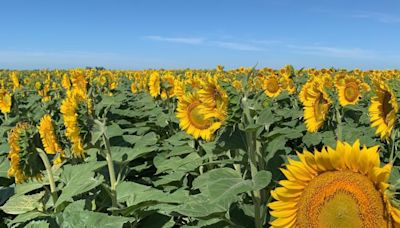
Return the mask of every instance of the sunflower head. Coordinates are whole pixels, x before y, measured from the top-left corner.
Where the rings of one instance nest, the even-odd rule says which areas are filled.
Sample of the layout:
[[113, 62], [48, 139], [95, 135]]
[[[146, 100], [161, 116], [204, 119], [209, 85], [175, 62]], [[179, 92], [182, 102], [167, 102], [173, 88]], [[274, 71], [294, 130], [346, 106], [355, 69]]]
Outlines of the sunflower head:
[[338, 141], [335, 149], [326, 146], [320, 151], [298, 153], [299, 161], [289, 159], [288, 165], [282, 171], [286, 178], [278, 183], [282, 185], [271, 192], [272, 197], [276, 200], [267, 206], [271, 209], [270, 214], [276, 219], [271, 222], [272, 227], [390, 227], [394, 224], [399, 225], [399, 210], [392, 205], [387, 199], [388, 179], [391, 169], [391, 164], [381, 166], [377, 146], [369, 148], [364, 147], [360, 148], [359, 140], [352, 145]]
[[154, 97], [156, 97], [160, 95], [161, 91], [161, 87], [160, 83], [161, 83], [160, 79], [160, 75], [158, 71], [154, 71], [150, 76], [148, 84], [149, 91], [151, 96]]
[[27, 123], [20, 122], [11, 130], [9, 136], [8, 141], [10, 148], [8, 156], [10, 160], [10, 167], [8, 171], [8, 175], [15, 178], [16, 183], [21, 183], [25, 181], [30, 178], [41, 178], [41, 171], [44, 170], [44, 166], [36, 150], [37, 146], [40, 142], [40, 138], [35, 128]]
[[369, 109], [371, 127], [377, 127], [376, 134], [380, 135], [381, 139], [385, 139], [389, 137], [395, 125], [397, 117], [398, 107], [399, 109], [397, 99], [394, 93], [390, 87], [382, 81], [378, 81], [380, 82], [375, 82], [375, 96], [371, 98], [371, 103]]
[[[166, 99], [174, 96], [174, 92], [175, 92], [174, 88], [175, 82], [174, 84], [175, 78], [169, 71], [162, 79], [161, 86], [162, 91], [161, 93], [162, 99]], [[163, 94], [164, 92], [164, 96]]]
[[315, 78], [304, 85], [300, 94], [300, 100], [302, 101], [304, 108], [304, 116], [306, 127], [309, 132], [315, 132], [319, 130], [322, 126], [324, 122], [327, 117], [327, 114], [332, 103], [329, 94], [325, 90], [325, 81]]
[[183, 96], [184, 96], [186, 92], [185, 81], [181, 79], [175, 79], [174, 82], [174, 94], [178, 99]]
[[202, 88], [198, 92], [200, 100], [206, 105], [210, 107], [217, 108], [222, 108], [227, 107], [228, 103], [228, 96], [226, 92], [219, 84], [216, 78], [209, 75], [208, 75], [206, 80], [202, 83]]
[[340, 105], [344, 106], [349, 105], [353, 105], [357, 103], [361, 97], [362, 92], [367, 91], [369, 86], [357, 77], [353, 75], [347, 75], [341, 79], [337, 79], [336, 82], [336, 86]]
[[210, 112], [210, 109], [204, 104], [200, 101], [198, 94], [191, 94], [189, 93], [179, 99], [177, 109], [177, 117], [180, 121], [180, 128], [185, 131], [196, 139], [201, 138], [207, 141], [211, 140], [215, 131], [219, 129], [222, 123], [218, 118], [221, 113], [215, 112]]
[[277, 75], [273, 74], [271, 74], [271, 75], [265, 78], [263, 84], [263, 88], [266, 95], [270, 97], [274, 97], [278, 96], [281, 92], [281, 84], [279, 80]]
[[63, 115], [64, 124], [66, 128], [65, 134], [72, 144], [72, 154], [76, 157], [84, 157], [83, 142], [82, 135], [89, 135], [84, 133], [90, 131], [91, 127], [93, 124], [90, 117], [91, 109], [91, 100], [87, 99], [86, 95], [80, 91], [74, 91], [77, 89], [73, 89], [63, 101], [60, 107], [60, 111]]
[[0, 111], [3, 113], [9, 113], [11, 111], [12, 101], [12, 94], [8, 93], [5, 89], [0, 89]]
[[50, 115], [46, 114], [47, 115], [43, 116], [38, 127], [39, 132], [45, 152], [48, 154], [51, 154], [62, 153], [62, 149], [58, 142], [53, 122]]

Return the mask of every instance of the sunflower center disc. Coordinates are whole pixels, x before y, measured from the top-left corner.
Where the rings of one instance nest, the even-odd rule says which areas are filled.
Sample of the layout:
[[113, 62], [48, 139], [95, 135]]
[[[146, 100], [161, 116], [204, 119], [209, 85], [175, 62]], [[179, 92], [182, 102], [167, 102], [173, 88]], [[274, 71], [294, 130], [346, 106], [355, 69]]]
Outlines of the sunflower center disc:
[[279, 85], [277, 81], [278, 80], [273, 79], [272, 80], [268, 80], [267, 89], [270, 93], [276, 93], [279, 89]]
[[204, 118], [204, 114], [201, 111], [201, 107], [197, 104], [195, 104], [194, 107], [189, 110], [189, 117], [190, 121], [196, 128], [201, 129], [205, 129], [209, 127], [210, 125], [209, 121], [208, 121]]
[[329, 106], [327, 102], [324, 98], [322, 94], [319, 94], [315, 101], [314, 106], [314, 116], [317, 121], [323, 121], [325, 117], [325, 114], [329, 107]]
[[359, 97], [359, 93], [357, 85], [354, 83], [349, 83], [346, 87], [344, 91], [345, 99], [349, 102], [354, 102]]
[[386, 123], [390, 122], [388, 120], [389, 113], [394, 109], [390, 102], [391, 102], [391, 94], [387, 92], [385, 92], [383, 96], [382, 103], [382, 116], [385, 121], [385, 123]]
[[331, 227], [335, 228], [342, 227], [382, 227], [385, 223], [383, 199], [380, 192], [376, 189], [374, 185], [366, 176], [349, 171], [332, 171], [323, 173], [311, 180], [300, 197], [298, 205], [297, 222], [297, 227]]

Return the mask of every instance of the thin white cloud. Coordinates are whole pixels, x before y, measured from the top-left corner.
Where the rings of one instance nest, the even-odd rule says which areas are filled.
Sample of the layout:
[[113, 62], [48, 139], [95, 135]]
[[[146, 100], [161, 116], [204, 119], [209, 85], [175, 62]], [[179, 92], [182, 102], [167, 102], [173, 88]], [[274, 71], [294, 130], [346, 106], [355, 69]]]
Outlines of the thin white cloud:
[[334, 57], [340, 58], [363, 59], [373, 59], [378, 57], [376, 52], [375, 51], [357, 48], [342, 48], [338, 47], [320, 46], [311, 46], [291, 45], [287, 45], [288, 48], [293, 50], [297, 53], [315, 55], [319, 56]]
[[386, 13], [379, 12], [363, 11], [359, 11], [361, 12], [356, 12], [351, 15], [353, 18], [368, 19], [376, 20], [383, 23], [393, 24], [394, 23], [400, 23], [400, 16], [395, 15]]
[[251, 44], [234, 42], [216, 41], [212, 42], [212, 43], [219, 47], [220, 47], [233, 50], [246, 51], [262, 51], [263, 49], [257, 46]]
[[172, 37], [154, 36], [146, 36], [143, 38], [150, 40], [156, 41], [169, 42], [187, 44], [200, 44], [204, 43], [205, 40], [203, 38], [199, 37]]
[[[260, 51], [265, 50], [259, 45], [253, 45], [257, 42], [250, 41], [252, 42], [234, 42], [228, 41], [212, 40], [208, 40], [204, 38], [198, 37], [170, 37], [158, 36], [153, 35], [155, 36], [145, 36], [144, 38], [148, 40], [155, 41], [163, 42], [178, 43], [185, 44], [198, 45], [213, 46], [226, 49], [242, 51]], [[266, 40], [264, 43], [259, 42], [259, 44], [265, 45]]]

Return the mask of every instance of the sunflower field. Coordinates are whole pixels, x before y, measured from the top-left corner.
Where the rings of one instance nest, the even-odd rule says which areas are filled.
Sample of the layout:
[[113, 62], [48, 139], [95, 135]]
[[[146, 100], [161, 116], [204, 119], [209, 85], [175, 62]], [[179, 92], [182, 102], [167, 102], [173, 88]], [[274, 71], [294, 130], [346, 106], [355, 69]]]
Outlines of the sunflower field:
[[289, 65], [280, 69], [264, 69], [244, 68], [225, 70], [221, 65], [211, 70], [180, 69], [176, 70], [110, 70], [95, 68], [64, 70], [0, 71], [0, 227], [258, 227], [400, 227], [400, 199], [398, 195], [400, 184], [399, 163], [400, 129], [399, 124], [400, 70], [295, 69]]

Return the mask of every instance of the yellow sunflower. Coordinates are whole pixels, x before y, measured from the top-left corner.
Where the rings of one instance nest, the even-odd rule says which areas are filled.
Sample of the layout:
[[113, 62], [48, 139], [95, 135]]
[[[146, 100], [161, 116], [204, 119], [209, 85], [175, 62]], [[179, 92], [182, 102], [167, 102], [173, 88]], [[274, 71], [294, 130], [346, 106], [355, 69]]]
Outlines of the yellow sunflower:
[[38, 128], [42, 142], [43, 145], [46, 153], [48, 154], [52, 154], [61, 153], [62, 149], [58, 142], [54, 127], [53, 122], [50, 115], [46, 114], [41, 120], [39, 125]]
[[9, 93], [4, 89], [0, 89], [0, 111], [3, 113], [9, 113], [11, 111], [12, 101], [12, 95]]
[[174, 82], [174, 94], [178, 99], [183, 96], [184, 96], [186, 92], [185, 81], [181, 79], [175, 79]]
[[278, 75], [272, 74], [263, 80], [263, 87], [265, 94], [269, 97], [275, 97], [277, 96], [282, 92], [279, 80], [277, 76]]
[[348, 75], [350, 76], [345, 76], [343, 79], [339, 79], [336, 84], [337, 91], [338, 93], [338, 97], [340, 105], [344, 106], [348, 105], [355, 104], [358, 102], [361, 97], [361, 93], [368, 90], [369, 86], [365, 83], [355, 76], [352, 76]]
[[131, 87], [131, 92], [135, 94], [138, 93], [138, 89], [136, 83], [134, 82], [132, 82]]
[[29, 178], [25, 175], [23, 170], [20, 166], [20, 153], [21, 149], [19, 143], [20, 135], [23, 130], [28, 128], [30, 126], [26, 123], [18, 123], [10, 132], [8, 139], [9, 147], [10, 145], [10, 150], [8, 156], [10, 160], [10, 167], [8, 171], [8, 176], [11, 177], [15, 177], [15, 179], [16, 183], [20, 183], [24, 181]]
[[320, 128], [321, 128], [327, 116], [327, 114], [331, 105], [331, 101], [329, 95], [325, 91], [324, 83], [317, 79], [315, 79], [308, 84], [303, 87], [301, 92], [300, 99], [303, 103], [304, 109], [304, 115], [306, 127], [309, 132], [316, 132]]
[[[19, 122], [10, 132], [8, 138], [8, 142], [10, 149], [8, 156], [10, 160], [10, 167], [8, 171], [8, 177], [14, 177], [16, 183], [21, 183], [31, 178], [35, 178], [39, 179], [42, 177], [41, 170], [44, 166], [36, 161], [40, 160], [39, 156], [36, 151], [35, 143], [38, 137], [35, 128], [27, 123], [23, 122]], [[35, 164], [31, 163], [35, 162]]]
[[179, 99], [177, 107], [177, 112], [176, 116], [180, 121], [180, 128], [185, 131], [196, 139], [201, 138], [207, 141], [211, 140], [214, 132], [221, 127], [222, 124], [221, 121], [217, 121], [216, 119], [219, 113], [206, 113], [209, 109], [203, 105], [197, 94], [187, 94]]
[[335, 149], [328, 147], [313, 153], [306, 151], [298, 153], [299, 161], [289, 159], [286, 169], [280, 169], [287, 179], [278, 182], [281, 186], [272, 191], [271, 195], [276, 201], [269, 203], [270, 213], [276, 219], [270, 223], [272, 227], [370, 227], [391, 227], [400, 225], [400, 211], [390, 203], [390, 197], [388, 180], [391, 170], [391, 164], [386, 164], [382, 168], [377, 146], [369, 148], [361, 148], [358, 140], [352, 145], [338, 141]]
[[17, 89], [21, 88], [18, 76], [17, 77], [17, 72], [11, 72], [10, 74], [10, 78], [12, 82], [13, 86], [13, 89], [14, 93]]
[[398, 110], [398, 105], [397, 100], [395, 95], [389, 86], [385, 83], [381, 81], [376, 83], [375, 96], [371, 98], [371, 103], [369, 109], [371, 127], [377, 127], [376, 134], [380, 135], [381, 139], [385, 139], [389, 137], [393, 129], [396, 122], [396, 117]]
[[75, 157], [82, 157], [84, 152], [83, 147], [83, 142], [80, 135], [80, 129], [78, 125], [78, 106], [79, 102], [85, 101], [85, 98], [81, 96], [81, 92], [73, 92], [76, 90], [72, 90], [67, 97], [62, 103], [59, 111], [63, 114], [64, 124], [66, 128], [66, 135], [68, 139], [72, 142], [72, 152]]
[[62, 80], [61, 84], [64, 89], [69, 90], [71, 88], [71, 84], [69, 76], [66, 74], [64, 74]]
[[148, 84], [150, 95], [153, 97], [158, 97], [156, 96], [160, 95], [161, 90], [160, 81], [160, 75], [158, 71], [154, 71], [150, 76]]
[[162, 88], [161, 96], [163, 100], [174, 96], [174, 88], [175, 82], [174, 84], [175, 79], [171, 72], [168, 72], [162, 79], [162, 84], [161, 82]]
[[205, 104], [210, 107], [216, 108], [227, 107], [228, 103], [228, 96], [224, 89], [218, 84], [217, 78], [208, 75], [203, 83], [202, 81], [202, 87], [198, 92], [200, 100]]

